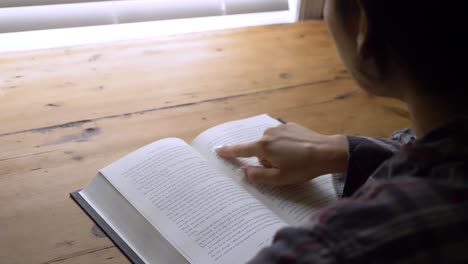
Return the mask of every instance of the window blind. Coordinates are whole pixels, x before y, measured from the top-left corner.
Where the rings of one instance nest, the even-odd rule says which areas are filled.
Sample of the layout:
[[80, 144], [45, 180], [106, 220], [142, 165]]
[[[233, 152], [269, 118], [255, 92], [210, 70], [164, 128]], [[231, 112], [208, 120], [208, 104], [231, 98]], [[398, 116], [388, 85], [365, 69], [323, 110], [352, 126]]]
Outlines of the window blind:
[[76, 27], [142, 22], [174, 19], [228, 15], [288, 10], [288, 0], [106, 0], [97, 1], [93, 0], [0, 0], [0, 33]]
[[[1, 0], [0, 3], [0, 8], [13, 7], [21, 7], [30, 6], [47, 5], [63, 4], [76, 3], [96, 2], [111, 1], [116, 1], [114, 0]], [[122, 0], [120, 1], [124, 1], [126, 0]]]

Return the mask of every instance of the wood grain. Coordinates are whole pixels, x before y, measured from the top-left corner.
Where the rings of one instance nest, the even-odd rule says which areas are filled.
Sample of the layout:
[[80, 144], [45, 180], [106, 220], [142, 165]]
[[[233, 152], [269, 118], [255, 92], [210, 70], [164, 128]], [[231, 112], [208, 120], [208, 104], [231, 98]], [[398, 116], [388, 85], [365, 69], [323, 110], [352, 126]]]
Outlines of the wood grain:
[[105, 248], [96, 250], [96, 251], [85, 254], [81, 254], [63, 259], [59, 259], [48, 263], [53, 264], [76, 264], [91, 263], [112, 264], [129, 263], [129, 262], [124, 255], [120, 253], [120, 251], [115, 247], [111, 247], [109, 248]]
[[[0, 98], [0, 117], [2, 134], [0, 138], [0, 227], [0, 263], [129, 263], [108, 239], [95, 236], [92, 231], [94, 224], [69, 197], [68, 193], [83, 187], [93, 178], [99, 169], [137, 148], [164, 137], [179, 137], [189, 142], [200, 132], [219, 123], [263, 113], [302, 124], [322, 133], [364, 134], [374, 136], [388, 136], [393, 130], [409, 125], [406, 109], [398, 102], [366, 96], [344, 72], [321, 22], [307, 22], [297, 24], [198, 34], [102, 45], [14, 54], [1, 56], [1, 66], [9, 69], [7, 80], [12, 80], [12, 69], [23, 68], [17, 88], [7, 89], [5, 95]], [[217, 47], [219, 41], [226, 44], [222, 49], [233, 49], [232, 54], [226, 55], [229, 63], [217, 58], [220, 54], [199, 47]], [[164, 43], [170, 52], [151, 54], [152, 59], [135, 55], [144, 50], [156, 49], [155, 43]], [[94, 62], [106, 69], [92, 79], [89, 67]], [[88, 88], [98, 83], [115, 89], [96, 91]], [[58, 88], [57, 84], [68, 81], [70, 76], [76, 81], [74, 85]], [[38, 73], [48, 65], [54, 65], [52, 74]], [[276, 44], [260, 44], [261, 39], [271, 40], [280, 37]], [[102, 55], [93, 62], [87, 62], [96, 54]], [[148, 65], [141, 73], [134, 67]], [[299, 31], [305, 33], [308, 37], [298, 38]], [[218, 68], [212, 64], [213, 60], [219, 61]], [[291, 46], [298, 50], [283, 51]], [[44, 106], [52, 102], [59, 106]]]
[[[0, 86], [3, 90], [0, 107], [0, 120], [10, 125], [0, 127], [0, 135], [26, 130], [94, 119], [106, 116], [112, 116], [203, 101], [215, 98], [235, 96], [241, 94], [333, 79], [342, 76], [344, 70], [335, 53], [331, 40], [323, 23], [316, 22], [305, 25], [277, 25], [208, 33], [198, 33], [188, 37], [184, 35], [100, 45], [32, 52], [6, 54], [0, 55]], [[18, 122], [19, 118], [29, 122]]]

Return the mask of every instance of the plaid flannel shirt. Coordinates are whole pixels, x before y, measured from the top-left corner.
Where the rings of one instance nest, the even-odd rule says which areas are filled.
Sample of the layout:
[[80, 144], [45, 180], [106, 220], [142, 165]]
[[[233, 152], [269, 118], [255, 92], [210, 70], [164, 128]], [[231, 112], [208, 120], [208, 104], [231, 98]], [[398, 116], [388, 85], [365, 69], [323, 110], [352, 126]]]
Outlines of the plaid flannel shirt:
[[260, 263], [468, 263], [468, 118], [461, 118], [432, 131], [417, 141], [409, 129], [398, 131], [388, 140], [375, 138], [348, 136], [349, 148], [349, 166], [347, 174], [335, 179], [335, 183], [344, 198], [330, 207], [321, 210], [312, 217], [309, 224], [299, 227], [287, 227], [277, 233], [271, 246], [260, 251], [250, 264]]

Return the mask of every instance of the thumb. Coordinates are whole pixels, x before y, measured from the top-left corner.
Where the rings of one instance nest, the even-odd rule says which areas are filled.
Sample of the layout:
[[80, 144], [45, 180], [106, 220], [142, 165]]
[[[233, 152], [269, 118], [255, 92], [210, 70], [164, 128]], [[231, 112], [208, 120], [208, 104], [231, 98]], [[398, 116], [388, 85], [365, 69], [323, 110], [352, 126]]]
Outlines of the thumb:
[[244, 171], [246, 177], [250, 182], [255, 183], [262, 184], [277, 185], [281, 185], [280, 172], [281, 171], [277, 168], [269, 168], [254, 166], [245, 166], [240, 168]]

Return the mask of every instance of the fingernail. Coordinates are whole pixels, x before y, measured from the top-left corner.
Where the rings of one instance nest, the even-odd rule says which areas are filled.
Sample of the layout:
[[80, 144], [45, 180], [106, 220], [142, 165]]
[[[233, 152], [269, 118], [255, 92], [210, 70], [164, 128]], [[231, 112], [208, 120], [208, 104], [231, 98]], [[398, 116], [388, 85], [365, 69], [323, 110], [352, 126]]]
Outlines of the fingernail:
[[245, 174], [243, 175], [246, 176], [247, 166], [242, 166], [238, 168], [237, 171], [237, 172]]
[[224, 147], [223, 145], [217, 145], [219, 146], [215, 146], [214, 149], [216, 152], [220, 149]]

